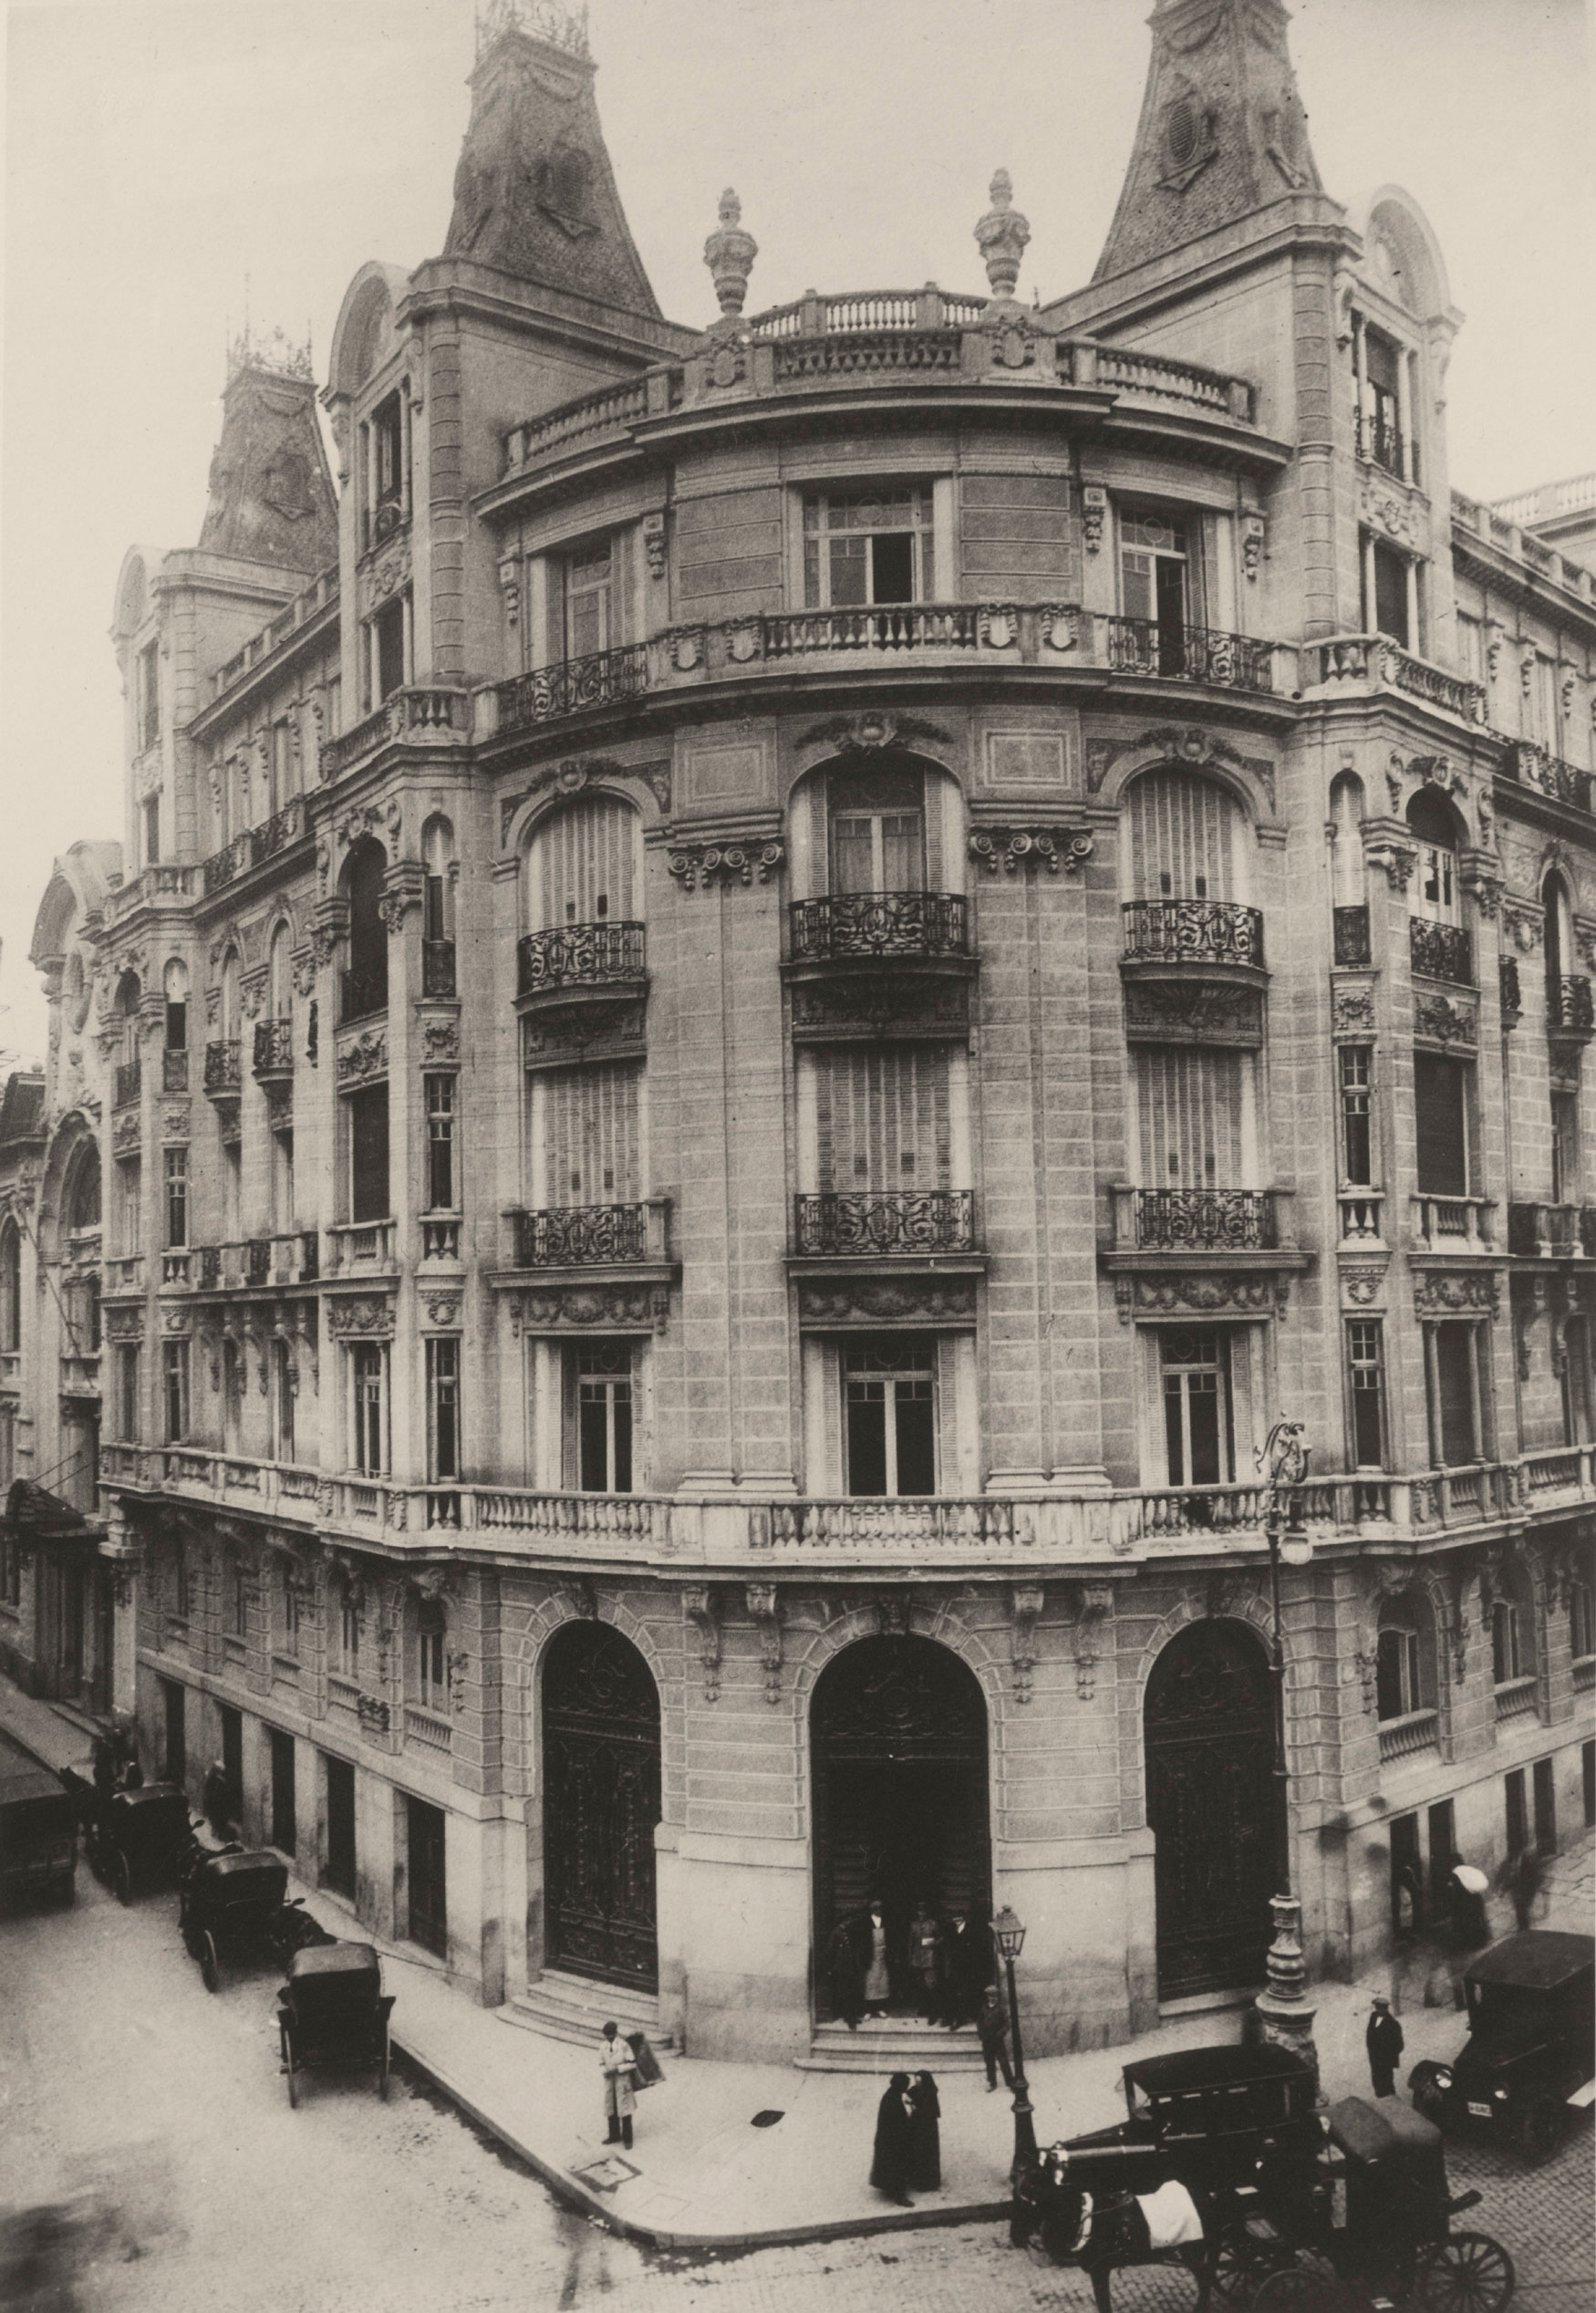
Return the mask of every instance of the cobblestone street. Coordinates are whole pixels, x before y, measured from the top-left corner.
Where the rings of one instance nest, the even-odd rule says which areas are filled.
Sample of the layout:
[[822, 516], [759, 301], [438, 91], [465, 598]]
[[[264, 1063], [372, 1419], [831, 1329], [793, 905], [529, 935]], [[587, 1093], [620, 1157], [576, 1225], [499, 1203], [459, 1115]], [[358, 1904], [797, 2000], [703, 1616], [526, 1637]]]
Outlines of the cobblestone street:
[[[83, 1872], [74, 1911], [5, 1922], [0, 1945], [0, 2127], [7, 2150], [0, 2304], [41, 2313], [476, 2313], [476, 2308], [725, 2307], [728, 2313], [898, 2313], [1091, 2306], [1087, 2284], [1010, 2250], [1001, 2227], [955, 2228], [700, 2259], [649, 2255], [561, 2209], [538, 2182], [511, 2167], [449, 2108], [401, 2074], [386, 2106], [364, 2080], [317, 2080], [293, 2114], [277, 2071], [271, 1972], [236, 1973], [209, 1999], [176, 1937], [174, 1899], [154, 1895], [125, 1913]], [[1510, 2156], [1461, 2144], [1450, 2155], [1455, 2189], [1478, 2183], [1486, 2197], [1476, 2222], [1499, 2234], [1518, 2263], [1524, 2313], [1580, 2313], [1591, 2297], [1591, 2133], [1585, 2129], [1544, 2169], [1528, 2173]], [[1115, 2286], [1124, 2313], [1186, 2313], [1194, 2292], [1183, 2276], [1131, 2272]]]

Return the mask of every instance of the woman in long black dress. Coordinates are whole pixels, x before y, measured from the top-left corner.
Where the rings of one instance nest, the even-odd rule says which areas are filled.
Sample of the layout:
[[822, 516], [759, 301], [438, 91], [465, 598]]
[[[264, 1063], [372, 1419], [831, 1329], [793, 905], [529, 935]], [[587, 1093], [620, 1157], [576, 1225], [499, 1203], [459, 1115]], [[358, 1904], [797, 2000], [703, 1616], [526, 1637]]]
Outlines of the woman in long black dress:
[[913, 2111], [908, 2098], [909, 2076], [903, 2072], [894, 2073], [878, 2106], [870, 2185], [901, 2206], [913, 2205], [907, 2189], [912, 2157]]
[[917, 2192], [938, 2191], [941, 2183], [939, 2136], [939, 2097], [933, 2076], [925, 2071], [916, 2074], [907, 2095], [911, 2111], [908, 2183]]

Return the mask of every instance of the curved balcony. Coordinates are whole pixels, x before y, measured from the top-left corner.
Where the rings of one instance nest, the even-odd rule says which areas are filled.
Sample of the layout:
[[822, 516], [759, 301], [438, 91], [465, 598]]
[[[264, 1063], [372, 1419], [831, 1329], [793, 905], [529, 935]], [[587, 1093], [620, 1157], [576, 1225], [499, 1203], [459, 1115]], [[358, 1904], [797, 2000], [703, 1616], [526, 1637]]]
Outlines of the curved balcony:
[[1121, 910], [1124, 935], [1124, 963], [1183, 968], [1241, 968], [1250, 975], [1262, 973], [1264, 968], [1263, 923], [1259, 910], [1231, 901], [1174, 898], [1124, 902]]
[[828, 895], [791, 904], [793, 961], [806, 963], [967, 959], [967, 903], [962, 896], [922, 891], [876, 891]]
[[205, 1047], [204, 1092], [214, 1099], [231, 1100], [237, 1098], [241, 1084], [241, 1048], [237, 1038], [209, 1042]]
[[975, 1250], [972, 1192], [932, 1188], [928, 1190], [800, 1193], [794, 1198], [794, 1252], [799, 1258], [838, 1257], [871, 1260], [970, 1252]]
[[254, 1075], [262, 1084], [291, 1081], [293, 1074], [292, 1022], [289, 1018], [275, 1018], [256, 1022], [254, 1042]]
[[1124, 984], [1125, 1032], [1128, 1042], [1186, 1042], [1233, 1048], [1257, 1048], [1263, 1039], [1263, 991], [1266, 985], [1262, 914], [1249, 907], [1228, 900], [1168, 898], [1124, 902], [1121, 976]]
[[1173, 621], [1115, 617], [1107, 618], [1107, 664], [1114, 672], [1261, 693], [1273, 692], [1274, 646], [1270, 641]]
[[978, 966], [968, 944], [968, 905], [962, 895], [907, 890], [829, 894], [791, 904], [791, 957], [782, 969], [791, 990], [793, 1038], [798, 1043], [826, 1044], [880, 1040], [961, 1042], [969, 1039], [969, 985]]
[[1474, 985], [1471, 939], [1466, 928], [1413, 915], [1410, 918], [1410, 959], [1414, 972], [1457, 985]]
[[1596, 1032], [1596, 1010], [1593, 1006], [1591, 982], [1585, 976], [1562, 976], [1547, 980], [1547, 1001], [1549, 1032], [1553, 1038], [1583, 1043]]
[[640, 921], [606, 919], [556, 926], [523, 936], [517, 945], [517, 999], [522, 1006], [565, 1005], [634, 1000], [647, 991], [646, 926]]

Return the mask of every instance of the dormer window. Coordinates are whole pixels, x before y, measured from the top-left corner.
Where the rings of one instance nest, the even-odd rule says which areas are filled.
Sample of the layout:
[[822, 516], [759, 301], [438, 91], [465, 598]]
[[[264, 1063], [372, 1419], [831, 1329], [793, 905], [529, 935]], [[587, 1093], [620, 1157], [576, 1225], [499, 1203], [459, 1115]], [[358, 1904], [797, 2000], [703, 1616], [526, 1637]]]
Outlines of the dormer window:
[[804, 597], [808, 607], [844, 607], [932, 601], [937, 594], [932, 486], [925, 485], [806, 494], [803, 511]]

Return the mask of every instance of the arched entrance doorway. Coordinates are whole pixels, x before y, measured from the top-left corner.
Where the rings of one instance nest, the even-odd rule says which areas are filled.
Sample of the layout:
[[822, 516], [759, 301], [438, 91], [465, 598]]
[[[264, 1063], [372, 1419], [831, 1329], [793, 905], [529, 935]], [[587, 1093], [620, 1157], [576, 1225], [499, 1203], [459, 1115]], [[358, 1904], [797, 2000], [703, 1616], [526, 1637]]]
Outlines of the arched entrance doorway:
[[948, 1649], [917, 1635], [893, 1635], [860, 1640], [829, 1663], [816, 1682], [811, 1712], [817, 1998], [822, 2017], [831, 2013], [824, 1955], [834, 1929], [879, 1893], [895, 1966], [895, 2001], [908, 2005], [908, 1987], [897, 1980], [907, 1924], [920, 1899], [944, 1915], [959, 1909], [973, 1916], [990, 1906], [990, 1872], [986, 1706], [979, 1682]]
[[617, 1631], [600, 1623], [578, 1622], [561, 1628], [550, 1644], [544, 1676], [545, 1964], [606, 1981], [653, 1992], [658, 1982], [654, 1831], [661, 1815], [659, 1697], [639, 1650]]
[[1246, 1626], [1232, 1621], [1208, 1618], [1182, 1631], [1158, 1655], [1148, 1679], [1144, 1706], [1147, 1819], [1156, 1838], [1156, 1952], [1159, 1997], [1165, 1999], [1260, 1983], [1272, 1926], [1269, 1907], [1275, 1874], [1272, 1699], [1268, 1662], [1261, 1644]]

